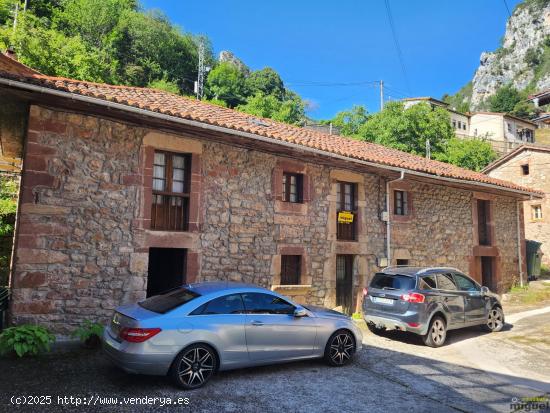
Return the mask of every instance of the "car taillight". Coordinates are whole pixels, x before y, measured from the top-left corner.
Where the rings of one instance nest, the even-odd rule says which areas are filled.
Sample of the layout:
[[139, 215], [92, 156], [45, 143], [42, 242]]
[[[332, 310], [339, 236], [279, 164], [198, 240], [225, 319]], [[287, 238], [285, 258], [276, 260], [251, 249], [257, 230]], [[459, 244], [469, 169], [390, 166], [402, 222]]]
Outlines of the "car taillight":
[[425, 295], [418, 293], [407, 293], [400, 296], [401, 300], [412, 303], [424, 303], [425, 299]]
[[367, 296], [368, 292], [368, 288], [366, 287], [364, 287], [363, 290], [363, 296]]
[[123, 340], [130, 342], [137, 343], [144, 342], [157, 334], [162, 330], [159, 328], [123, 328], [120, 332], [119, 337]]

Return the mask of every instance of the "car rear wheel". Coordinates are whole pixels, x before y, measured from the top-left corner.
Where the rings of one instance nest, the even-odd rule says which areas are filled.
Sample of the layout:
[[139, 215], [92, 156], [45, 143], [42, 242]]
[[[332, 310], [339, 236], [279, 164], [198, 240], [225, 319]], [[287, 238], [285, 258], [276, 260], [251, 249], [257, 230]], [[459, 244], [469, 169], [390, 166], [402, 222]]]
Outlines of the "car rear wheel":
[[332, 334], [327, 343], [324, 357], [327, 363], [332, 366], [342, 366], [348, 363], [352, 358], [356, 349], [355, 339], [352, 333], [347, 330], [339, 330]]
[[497, 332], [501, 331], [504, 326], [504, 315], [503, 310], [499, 307], [494, 307], [489, 313], [486, 325], [481, 326], [487, 331], [492, 332]]
[[207, 383], [215, 371], [217, 363], [217, 358], [215, 352], [210, 346], [203, 344], [196, 344], [188, 347], [178, 354], [173, 363], [170, 371], [170, 375], [174, 383], [179, 387], [186, 389], [195, 389], [201, 387]]
[[371, 323], [367, 323], [367, 328], [368, 326], [369, 331], [376, 335], [380, 335], [387, 330], [386, 329], [385, 327], [377, 327], [375, 324]]
[[427, 346], [434, 347], [440, 347], [445, 343], [447, 331], [445, 321], [441, 316], [437, 316], [432, 319], [428, 331], [426, 335], [422, 336], [424, 342]]

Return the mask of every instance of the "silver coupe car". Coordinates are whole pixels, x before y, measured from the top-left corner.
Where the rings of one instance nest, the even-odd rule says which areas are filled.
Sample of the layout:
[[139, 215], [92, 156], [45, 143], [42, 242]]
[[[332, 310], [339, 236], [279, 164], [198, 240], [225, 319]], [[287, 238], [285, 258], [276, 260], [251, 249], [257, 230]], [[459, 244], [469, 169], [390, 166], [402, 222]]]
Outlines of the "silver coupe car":
[[216, 371], [323, 357], [330, 366], [342, 366], [349, 362], [362, 345], [362, 334], [349, 317], [336, 311], [318, 307], [297, 305], [284, 297], [266, 289], [249, 285], [225, 282], [190, 284], [147, 299], [136, 304], [122, 306], [117, 309], [110, 324], [105, 330], [103, 339], [104, 351], [115, 363], [128, 372], [157, 375], [169, 375], [178, 386], [185, 389], [193, 389], [203, 386]]

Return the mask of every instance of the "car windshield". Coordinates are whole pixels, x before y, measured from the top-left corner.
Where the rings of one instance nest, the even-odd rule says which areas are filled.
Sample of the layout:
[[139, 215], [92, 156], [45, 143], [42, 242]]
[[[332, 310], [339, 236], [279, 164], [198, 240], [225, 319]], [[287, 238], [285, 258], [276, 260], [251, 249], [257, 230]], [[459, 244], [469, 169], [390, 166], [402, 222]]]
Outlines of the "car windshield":
[[200, 294], [184, 288], [178, 288], [178, 289], [169, 291], [169, 292], [151, 297], [139, 303], [140, 306], [148, 310], [158, 313], [166, 313], [200, 296]]
[[415, 284], [415, 278], [410, 276], [393, 274], [376, 273], [371, 282], [370, 287], [375, 289], [398, 290], [410, 290], [414, 288]]

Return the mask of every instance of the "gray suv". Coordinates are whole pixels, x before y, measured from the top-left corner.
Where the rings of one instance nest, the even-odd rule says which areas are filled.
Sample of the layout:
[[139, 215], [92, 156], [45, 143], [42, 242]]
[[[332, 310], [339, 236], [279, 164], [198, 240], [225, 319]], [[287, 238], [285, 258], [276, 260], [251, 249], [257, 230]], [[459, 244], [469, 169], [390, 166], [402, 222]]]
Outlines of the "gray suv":
[[504, 323], [504, 314], [498, 296], [456, 269], [444, 267], [435, 268], [425, 267], [396, 266], [387, 268], [375, 274], [368, 287], [364, 289], [363, 310], [364, 318], [370, 331], [377, 334], [389, 329], [412, 332], [421, 336], [425, 344], [432, 347], [438, 347], [444, 344], [448, 330], [478, 325], [482, 326], [485, 330], [494, 332], [502, 330]]

